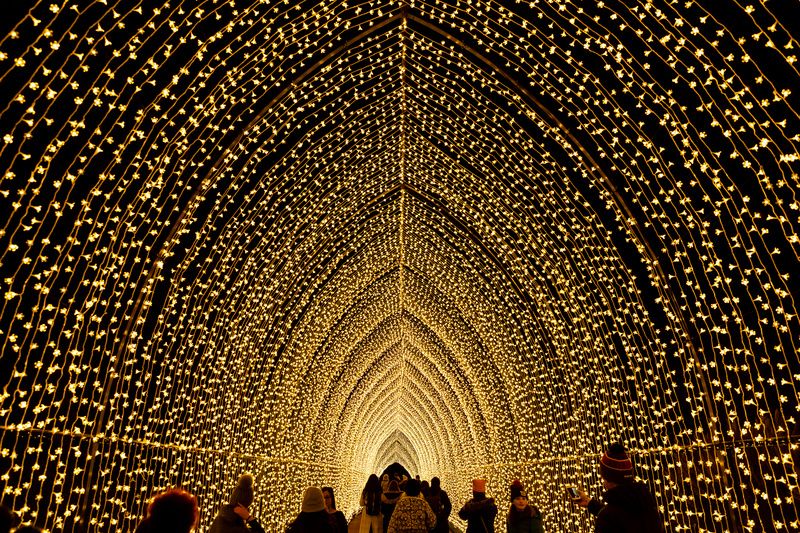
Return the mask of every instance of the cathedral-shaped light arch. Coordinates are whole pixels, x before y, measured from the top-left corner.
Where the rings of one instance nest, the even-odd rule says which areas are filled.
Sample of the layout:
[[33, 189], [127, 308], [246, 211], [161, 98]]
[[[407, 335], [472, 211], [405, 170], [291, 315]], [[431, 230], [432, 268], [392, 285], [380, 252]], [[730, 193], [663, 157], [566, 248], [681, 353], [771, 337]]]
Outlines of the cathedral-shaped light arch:
[[796, 6], [646, 2], [345, 2], [199, 1], [192, 4], [79, 2], [36, 3], [8, 16], [0, 48], [0, 202], [6, 216], [0, 225], [0, 416], [3, 502], [47, 531], [133, 529], [152, 493], [179, 484], [199, 494], [205, 527], [241, 470], [257, 476], [257, 510], [268, 530], [281, 530], [307, 484], [334, 485], [342, 510], [353, 512], [366, 477], [399, 460], [426, 477], [438, 475], [455, 502], [467, 498], [471, 477], [487, 477], [491, 494], [502, 496], [511, 478], [523, 479], [546, 518], [547, 530], [582, 531], [589, 523], [557, 490], [566, 483], [597, 489], [596, 457], [610, 440], [623, 439], [657, 499], [669, 530], [681, 531], [797, 530], [799, 364], [796, 293], [798, 264], [798, 138]]

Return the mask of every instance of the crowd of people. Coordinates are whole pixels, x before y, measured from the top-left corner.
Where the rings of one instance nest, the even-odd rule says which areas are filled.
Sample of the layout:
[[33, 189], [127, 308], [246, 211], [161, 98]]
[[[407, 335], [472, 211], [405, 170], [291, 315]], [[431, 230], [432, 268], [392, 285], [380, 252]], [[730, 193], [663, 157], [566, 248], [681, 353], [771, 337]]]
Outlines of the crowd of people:
[[[299, 514], [287, 525], [286, 533], [444, 533], [450, 531], [451, 500], [436, 476], [429, 482], [403, 475], [384, 475], [380, 478], [374, 474], [369, 476], [360, 497], [360, 511], [348, 522], [344, 514], [337, 509], [333, 487], [309, 486], [304, 491]], [[582, 489], [573, 488], [570, 497], [574, 504], [585, 509], [595, 516], [595, 533], [662, 533], [664, 529], [655, 500], [645, 484], [635, 480], [633, 463], [622, 444], [612, 444], [600, 458], [599, 469], [605, 491], [601, 498], [590, 498]], [[197, 498], [179, 487], [157, 494], [148, 505], [146, 514], [134, 533], [189, 533], [197, 528], [199, 517]], [[243, 474], [239, 478], [227, 503], [221, 505], [207, 533], [265, 533], [264, 529], [250, 510], [255, 496], [253, 475]], [[544, 533], [544, 519], [538, 508], [529, 501], [527, 492], [521, 480], [513, 480], [509, 486], [509, 507], [505, 517], [506, 533]], [[486, 496], [486, 480], [476, 478], [472, 483], [472, 496], [458, 511], [459, 518], [467, 523], [466, 533], [494, 533], [498, 507], [494, 498]], [[0, 533], [10, 533], [15, 525], [12, 514], [2, 507], [0, 515]], [[16, 528], [14, 533], [36, 533], [38, 529], [23, 525]]]
[[[300, 524], [303, 512], [288, 530], [292, 533], [338, 533], [348, 531], [363, 533], [442, 533], [450, 531], [449, 519], [452, 509], [451, 502], [438, 477], [434, 477], [430, 482], [406, 476], [384, 474], [381, 480], [374, 474], [369, 476], [360, 497], [360, 509], [348, 527], [342, 515], [335, 526], [331, 513], [339, 513], [334, 507], [320, 507], [322, 517], [327, 513], [330, 524], [308, 528]], [[601, 498], [591, 498], [581, 489], [573, 488], [570, 497], [573, 504], [586, 509], [593, 515], [596, 533], [663, 533], [664, 527], [654, 498], [645, 484], [635, 480], [633, 463], [622, 444], [615, 443], [608, 448], [599, 461], [599, 470], [605, 490]], [[516, 478], [509, 485], [509, 507], [505, 517], [506, 533], [545, 533], [542, 512], [529, 501], [527, 492], [522, 482]], [[472, 496], [458, 511], [459, 518], [467, 523], [466, 533], [494, 533], [498, 507], [494, 498], [486, 496], [486, 479], [474, 479], [472, 483]], [[303, 506], [304, 512], [307, 503], [304, 495]], [[323, 524], [325, 519], [321, 517], [317, 524]]]

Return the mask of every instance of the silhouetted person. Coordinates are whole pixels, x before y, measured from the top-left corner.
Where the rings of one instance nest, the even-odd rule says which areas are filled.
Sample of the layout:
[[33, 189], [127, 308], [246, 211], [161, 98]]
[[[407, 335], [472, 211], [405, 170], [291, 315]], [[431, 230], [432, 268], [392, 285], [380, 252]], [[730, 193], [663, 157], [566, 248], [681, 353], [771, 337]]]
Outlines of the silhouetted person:
[[238, 480], [236, 485], [232, 491], [229, 503], [222, 505], [211, 525], [208, 533], [247, 533], [251, 532], [264, 533], [264, 529], [253, 515], [248, 511], [254, 500], [254, 477], [249, 474], [242, 474]]
[[174, 488], [161, 493], [154, 497], [148, 507], [146, 516], [136, 529], [136, 533], [188, 533], [196, 526], [199, 518], [198, 506], [195, 496], [182, 489]]
[[659, 533], [664, 531], [659, 515], [656, 501], [645, 484], [635, 481], [633, 465], [622, 444], [613, 443], [601, 458], [599, 468], [605, 490], [601, 501], [595, 498], [590, 499], [582, 489], [575, 503], [588, 509], [595, 517], [595, 533]]
[[430, 485], [428, 481], [423, 479], [420, 483], [420, 492], [421, 496], [425, 499], [427, 499], [428, 493], [430, 489]]
[[482, 479], [476, 479], [472, 481], [473, 488], [473, 498], [466, 502], [459, 512], [459, 517], [468, 522], [466, 533], [494, 533], [494, 520], [497, 513], [497, 507], [493, 498], [487, 498], [485, 494], [486, 481]]
[[449, 533], [449, 518], [452, 508], [451, 502], [446, 491], [441, 489], [440, 480], [437, 476], [431, 479], [429, 491], [426, 500], [430, 506], [436, 517], [436, 525], [431, 533]]
[[328, 513], [325, 509], [324, 498], [321, 489], [312, 486], [305, 489], [301, 506], [301, 511], [297, 517], [287, 528], [287, 533], [332, 533], [333, 531], [329, 521]]
[[383, 517], [383, 523], [384, 531], [388, 530], [388, 525], [396, 505], [400, 499], [403, 493], [400, 490], [397, 481], [393, 480], [389, 482], [386, 490], [382, 493], [381, 500], [381, 510]]
[[381, 511], [381, 500], [382, 490], [379, 478], [375, 474], [371, 474], [362, 492], [360, 502], [362, 509], [360, 524], [359, 533], [383, 533], [383, 523]]

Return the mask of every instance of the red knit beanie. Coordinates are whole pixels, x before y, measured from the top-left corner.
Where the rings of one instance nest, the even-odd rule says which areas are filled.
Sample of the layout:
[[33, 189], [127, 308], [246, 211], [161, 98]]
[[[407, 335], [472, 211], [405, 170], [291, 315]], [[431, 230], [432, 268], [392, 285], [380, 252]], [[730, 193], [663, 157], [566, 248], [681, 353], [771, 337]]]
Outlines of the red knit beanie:
[[619, 443], [613, 443], [607, 450], [600, 459], [600, 473], [602, 478], [613, 483], [620, 484], [632, 481], [634, 478], [633, 465], [623, 445]]

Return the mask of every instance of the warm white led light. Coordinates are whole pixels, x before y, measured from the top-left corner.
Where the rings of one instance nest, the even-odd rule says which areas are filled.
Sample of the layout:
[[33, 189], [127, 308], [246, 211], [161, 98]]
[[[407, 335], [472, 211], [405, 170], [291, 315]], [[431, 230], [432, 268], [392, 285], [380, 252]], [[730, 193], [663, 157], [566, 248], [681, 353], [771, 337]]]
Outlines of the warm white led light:
[[0, 52], [0, 479], [3, 503], [47, 531], [132, 530], [153, 492], [178, 484], [198, 495], [205, 527], [243, 470], [256, 475], [256, 514], [268, 531], [279, 531], [297, 511], [305, 485], [332, 485], [340, 508], [351, 515], [367, 476], [397, 460], [426, 479], [438, 475], [456, 506], [468, 497], [472, 477], [485, 477], [489, 493], [504, 502], [511, 479], [523, 480], [549, 531], [584, 531], [590, 522], [563, 497], [564, 484], [600, 491], [596, 463], [604, 444], [621, 438], [632, 450], [639, 475], [650, 482], [670, 531], [798, 531], [800, 367], [797, 292], [800, 251], [799, 142], [796, 5], [650, 2], [342, 1], [206, 0], [154, 3], [41, 1], [6, 22]]

